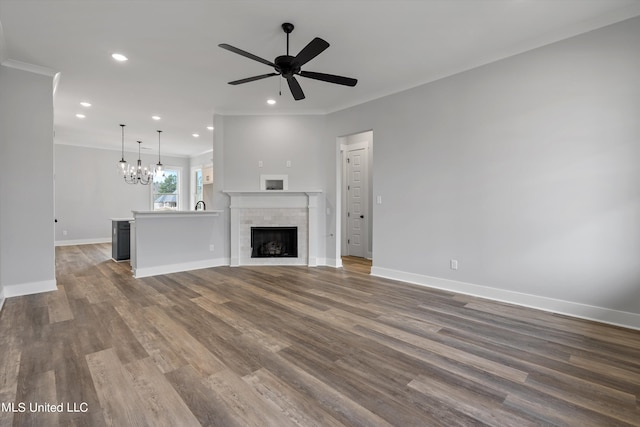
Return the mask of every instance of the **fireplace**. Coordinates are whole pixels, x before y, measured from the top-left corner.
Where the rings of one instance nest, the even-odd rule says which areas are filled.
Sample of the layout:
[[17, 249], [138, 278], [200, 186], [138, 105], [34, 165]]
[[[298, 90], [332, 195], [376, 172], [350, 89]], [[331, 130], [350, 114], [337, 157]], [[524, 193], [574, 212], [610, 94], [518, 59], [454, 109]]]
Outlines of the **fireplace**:
[[[283, 190], [270, 191], [266, 190], [258, 191], [224, 191], [230, 198], [230, 266], [235, 267], [243, 265], [299, 265], [318, 266], [317, 252], [319, 236], [318, 229], [319, 222], [318, 211], [319, 198], [322, 192], [318, 190], [299, 191]], [[252, 227], [297, 227], [297, 257], [272, 256], [255, 258], [251, 256], [253, 249], [251, 243]]]
[[275, 257], [282, 258], [296, 258], [298, 255], [298, 243], [297, 239], [298, 231], [297, 227], [292, 226], [286, 227], [251, 227], [251, 258], [271, 258]]

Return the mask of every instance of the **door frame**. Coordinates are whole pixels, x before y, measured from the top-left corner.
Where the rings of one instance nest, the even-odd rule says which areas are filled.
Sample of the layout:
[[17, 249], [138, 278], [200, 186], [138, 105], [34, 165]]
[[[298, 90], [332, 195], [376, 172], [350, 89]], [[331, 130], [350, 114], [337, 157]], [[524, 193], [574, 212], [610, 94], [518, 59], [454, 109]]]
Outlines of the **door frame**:
[[365, 149], [364, 175], [363, 180], [365, 188], [362, 195], [363, 203], [363, 209], [364, 217], [362, 223], [364, 232], [362, 236], [363, 238], [362, 245], [364, 249], [364, 258], [370, 259], [371, 255], [369, 249], [369, 224], [371, 213], [369, 207], [369, 194], [370, 190], [369, 175], [369, 141], [343, 145], [342, 151], [342, 174], [343, 178], [342, 195], [341, 225], [342, 229], [341, 253], [348, 253], [349, 249], [347, 241], [349, 234], [348, 228], [349, 226], [349, 219], [347, 215], [349, 208], [348, 192], [344, 190], [348, 182], [348, 178], [347, 174], [348, 168], [347, 163], [347, 155], [348, 151], [361, 149]]
[[[342, 267], [343, 241], [345, 222], [343, 218], [346, 217], [346, 208], [344, 200], [346, 197], [343, 190], [346, 160], [346, 148], [360, 143], [347, 144], [347, 138], [356, 135], [371, 132], [371, 138], [368, 142], [368, 156], [367, 163], [368, 175], [372, 176], [373, 161], [369, 161], [373, 156], [373, 129], [370, 129], [336, 137], [336, 191], [335, 224], [335, 252], [336, 256], [335, 267]], [[366, 251], [368, 260], [373, 258], [373, 249], [369, 251], [369, 243], [373, 238], [372, 232], [373, 224], [373, 209], [370, 208], [371, 200], [369, 196], [373, 193], [373, 180], [367, 182], [367, 206], [366, 210], [369, 215], [366, 215], [367, 223], [367, 247]]]

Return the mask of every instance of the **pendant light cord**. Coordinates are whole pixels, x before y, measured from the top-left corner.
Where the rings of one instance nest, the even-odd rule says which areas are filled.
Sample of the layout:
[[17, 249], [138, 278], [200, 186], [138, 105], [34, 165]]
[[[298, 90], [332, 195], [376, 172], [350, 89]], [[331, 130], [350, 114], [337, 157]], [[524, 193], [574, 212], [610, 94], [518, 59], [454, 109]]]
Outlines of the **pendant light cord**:
[[124, 161], [124, 129], [125, 125], [124, 124], [120, 124], [122, 132], [122, 150], [121, 155], [122, 153], [122, 161]]
[[160, 139], [160, 135], [162, 131], [161, 130], [157, 130], [158, 134], [158, 162], [159, 166], [161, 164], [160, 151], [160, 146], [161, 142]]

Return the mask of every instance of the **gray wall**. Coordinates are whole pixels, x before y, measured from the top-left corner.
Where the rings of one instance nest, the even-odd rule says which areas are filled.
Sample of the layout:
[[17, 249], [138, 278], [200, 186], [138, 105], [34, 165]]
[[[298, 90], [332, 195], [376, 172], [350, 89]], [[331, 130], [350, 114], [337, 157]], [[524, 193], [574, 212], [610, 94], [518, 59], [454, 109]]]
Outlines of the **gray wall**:
[[0, 217], [0, 282], [5, 296], [9, 296], [46, 290], [55, 289], [55, 272], [53, 194], [53, 76], [37, 74], [0, 65], [0, 197], [2, 201]]
[[[226, 189], [237, 190], [259, 190], [260, 174], [289, 174], [289, 190], [305, 190], [322, 188], [324, 171], [323, 166], [319, 161], [325, 122], [325, 116], [224, 116], [224, 160], [225, 164], [224, 179]], [[286, 160], [291, 160], [291, 167], [286, 167]], [[264, 163], [262, 168], [257, 166], [260, 160]]]
[[[374, 206], [374, 271], [408, 273], [412, 278], [437, 278], [640, 314], [640, 169], [637, 165], [640, 158], [640, 49], [640, 19], [633, 19], [400, 93], [328, 115], [328, 145], [334, 137], [372, 128], [375, 136], [373, 196], [382, 195], [383, 204]], [[458, 271], [449, 270], [449, 259], [459, 260]]]
[[[118, 176], [117, 163], [122, 156], [119, 151], [55, 144], [55, 211], [57, 220], [55, 236], [56, 244], [63, 244], [97, 242], [111, 239], [111, 225], [110, 218], [132, 218], [132, 210], [152, 210], [150, 191], [152, 186], [134, 185], [127, 184]], [[182, 167], [182, 180], [181, 187], [182, 197], [186, 197], [183, 209], [191, 209], [189, 201], [189, 158], [162, 156], [162, 163], [166, 166], [175, 166]], [[146, 165], [157, 163], [157, 154], [142, 154], [142, 162]], [[137, 152], [125, 152], [125, 159], [130, 162], [136, 161], [138, 156]], [[63, 235], [63, 230], [67, 230], [67, 236]]]

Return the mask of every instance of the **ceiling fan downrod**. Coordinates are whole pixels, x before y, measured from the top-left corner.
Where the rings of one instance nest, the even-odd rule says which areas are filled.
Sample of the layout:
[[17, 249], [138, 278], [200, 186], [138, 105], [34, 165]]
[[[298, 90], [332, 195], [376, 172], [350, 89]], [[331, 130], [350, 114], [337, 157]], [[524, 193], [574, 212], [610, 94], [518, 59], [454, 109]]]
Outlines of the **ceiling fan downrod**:
[[289, 56], [289, 34], [293, 31], [294, 27], [294, 25], [290, 23], [283, 23], [282, 26], [283, 31], [286, 33], [286, 55]]

